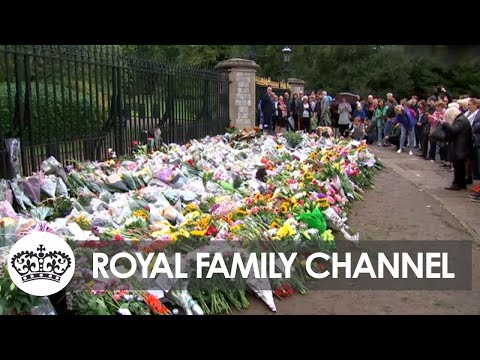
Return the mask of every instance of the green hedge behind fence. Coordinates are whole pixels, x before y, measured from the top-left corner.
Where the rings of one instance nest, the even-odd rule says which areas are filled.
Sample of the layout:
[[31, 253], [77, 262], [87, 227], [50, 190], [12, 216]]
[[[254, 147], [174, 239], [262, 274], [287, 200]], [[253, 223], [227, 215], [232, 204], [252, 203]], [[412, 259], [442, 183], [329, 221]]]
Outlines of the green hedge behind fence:
[[[56, 139], [60, 141], [65, 141], [100, 135], [102, 128], [106, 121], [109, 108], [106, 104], [103, 108], [101, 103], [97, 103], [95, 98], [92, 99], [86, 94], [56, 84], [55, 93], [52, 84], [38, 83], [31, 82], [31, 97], [32, 121], [29, 126], [27, 118], [24, 122], [24, 128], [22, 136], [23, 143], [32, 145], [52, 142]], [[0, 122], [3, 138], [18, 137], [20, 124], [11, 126], [11, 120], [14, 116], [16, 104], [15, 100], [16, 94], [16, 84], [10, 84], [10, 107], [9, 102], [7, 83], [0, 83]], [[25, 85], [24, 81], [21, 85], [21, 100], [23, 110], [25, 105]], [[31, 144], [29, 135], [31, 131], [32, 143]]]

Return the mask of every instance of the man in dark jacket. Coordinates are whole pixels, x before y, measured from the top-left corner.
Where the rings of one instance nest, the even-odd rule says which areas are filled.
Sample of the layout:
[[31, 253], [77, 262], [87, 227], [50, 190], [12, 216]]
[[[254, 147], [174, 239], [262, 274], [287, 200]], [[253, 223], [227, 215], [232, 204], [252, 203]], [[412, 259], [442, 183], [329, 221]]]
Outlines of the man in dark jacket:
[[263, 117], [263, 126], [262, 130], [266, 129], [270, 129], [269, 128], [271, 124], [272, 115], [274, 110], [274, 104], [272, 98], [272, 89], [271, 87], [267, 87], [267, 92], [262, 95], [261, 100], [260, 110], [261, 110]]
[[445, 121], [442, 122], [443, 129], [445, 129], [448, 141], [449, 158], [452, 159], [454, 171], [454, 179], [451, 186], [444, 188], [448, 190], [459, 190], [466, 189], [466, 160], [471, 156], [472, 146], [472, 128], [469, 121], [466, 116], [462, 114], [458, 108], [449, 108], [445, 114]]

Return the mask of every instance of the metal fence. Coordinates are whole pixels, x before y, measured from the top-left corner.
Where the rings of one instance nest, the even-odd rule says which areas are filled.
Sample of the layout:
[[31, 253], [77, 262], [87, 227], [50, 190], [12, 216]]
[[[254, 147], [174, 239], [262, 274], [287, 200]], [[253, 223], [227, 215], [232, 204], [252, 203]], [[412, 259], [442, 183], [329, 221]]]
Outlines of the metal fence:
[[24, 176], [37, 171], [41, 162], [49, 156], [54, 156], [65, 165], [75, 161], [106, 159], [108, 148], [114, 149], [118, 156], [129, 154], [135, 141], [144, 142], [150, 137], [161, 135], [162, 142], [184, 143], [191, 139], [224, 132], [229, 123], [228, 108], [228, 75], [215, 69], [205, 69], [187, 65], [166, 64], [125, 55], [118, 46], [14, 45], [0, 45], [0, 177], [10, 177], [13, 173], [8, 161], [9, 153], [7, 143], [14, 139], [21, 139], [21, 165]]

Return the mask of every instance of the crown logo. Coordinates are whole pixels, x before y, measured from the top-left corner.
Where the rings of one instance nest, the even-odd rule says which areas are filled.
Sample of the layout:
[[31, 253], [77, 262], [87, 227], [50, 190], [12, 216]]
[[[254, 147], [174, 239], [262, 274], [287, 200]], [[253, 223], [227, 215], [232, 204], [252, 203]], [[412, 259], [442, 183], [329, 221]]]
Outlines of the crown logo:
[[56, 282], [60, 282], [61, 277], [71, 265], [72, 261], [70, 256], [60, 251], [55, 251], [45, 252], [46, 248], [42, 245], [38, 245], [37, 252], [29, 251], [22, 251], [14, 255], [11, 260], [11, 264], [12, 266], [22, 278], [23, 283], [35, 280], [50, 280]]

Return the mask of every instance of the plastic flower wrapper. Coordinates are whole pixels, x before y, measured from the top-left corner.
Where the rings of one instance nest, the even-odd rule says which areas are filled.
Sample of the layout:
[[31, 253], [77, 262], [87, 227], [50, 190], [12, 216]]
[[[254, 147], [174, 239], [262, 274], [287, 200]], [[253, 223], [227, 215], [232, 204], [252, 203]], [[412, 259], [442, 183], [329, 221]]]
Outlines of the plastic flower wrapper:
[[137, 185], [135, 181], [131, 172], [129, 171], [124, 171], [123, 173], [122, 171], [120, 176], [121, 176], [123, 181], [130, 190], [135, 190], [137, 189]]
[[184, 188], [184, 190], [188, 190], [192, 192], [197, 195], [202, 196], [206, 194], [205, 188], [203, 182], [203, 181], [200, 177], [196, 176], [189, 181]]
[[345, 227], [344, 221], [342, 219], [335, 211], [332, 207], [329, 207], [324, 210], [323, 209], [323, 214], [329, 225], [335, 230], [339, 231], [343, 228]]
[[10, 186], [13, 191], [13, 194], [19, 206], [24, 210], [28, 207], [33, 207], [33, 205], [31, 201], [24, 193], [21, 189], [18, 184], [18, 179], [13, 179], [15, 180], [10, 181]]
[[116, 200], [118, 201], [111, 202], [109, 205], [109, 209], [111, 213], [112, 218], [115, 223], [120, 224], [124, 223], [127, 218], [131, 216], [132, 212], [130, 208], [127, 203], [123, 200]]
[[54, 175], [46, 175], [43, 182], [41, 185], [41, 191], [42, 191], [50, 198], [55, 198], [56, 196], [57, 184], [58, 180], [62, 180]]
[[307, 224], [309, 228], [313, 228], [317, 229], [321, 233], [323, 233], [326, 229], [326, 222], [322, 212], [321, 211], [318, 207], [314, 207], [316, 208], [311, 212], [306, 212], [302, 213], [296, 217], [296, 221], [297, 220], [301, 221]]
[[61, 163], [56, 160], [53, 156], [50, 157], [41, 163], [41, 169], [45, 175], [51, 175], [53, 174], [58, 176], [63, 180], [65, 184], [68, 184], [68, 178], [66, 173]]
[[43, 221], [49, 216], [53, 213], [53, 209], [49, 207], [45, 207], [41, 206], [43, 207], [39, 207], [31, 209], [29, 213], [33, 218], [39, 221]]
[[107, 186], [117, 191], [122, 192], [128, 192], [129, 190], [126, 186], [122, 181], [119, 175], [115, 173], [105, 178], [105, 182]]
[[358, 233], [354, 235], [349, 234], [345, 228], [341, 228], [340, 230], [344, 236], [346, 240], [348, 240], [358, 245], [359, 239], [359, 233]]
[[4, 217], [18, 218], [18, 215], [13, 208], [11, 204], [11, 203], [6, 200], [4, 200], [0, 202], [0, 217]]
[[192, 297], [188, 290], [172, 290], [168, 292], [168, 297], [174, 300], [176, 304], [184, 310], [186, 315], [204, 315], [204, 312], [198, 304]]
[[[274, 300], [273, 293], [270, 283], [268, 279], [259, 279], [254, 277], [252, 271], [246, 281], [246, 283], [250, 289], [254, 292], [257, 297], [264, 301], [267, 306], [274, 312], [278, 312]], [[269, 288], [271, 290], [265, 290]]]
[[[0, 247], [9, 246], [16, 242], [17, 238], [16, 232], [17, 224], [17, 220], [13, 218], [8, 217], [0, 218]], [[0, 268], [1, 266], [1, 260], [0, 262]]]
[[38, 305], [32, 308], [29, 313], [31, 315], [57, 315], [57, 314], [49, 298], [45, 296], [41, 298], [41, 301], [40, 305]]

